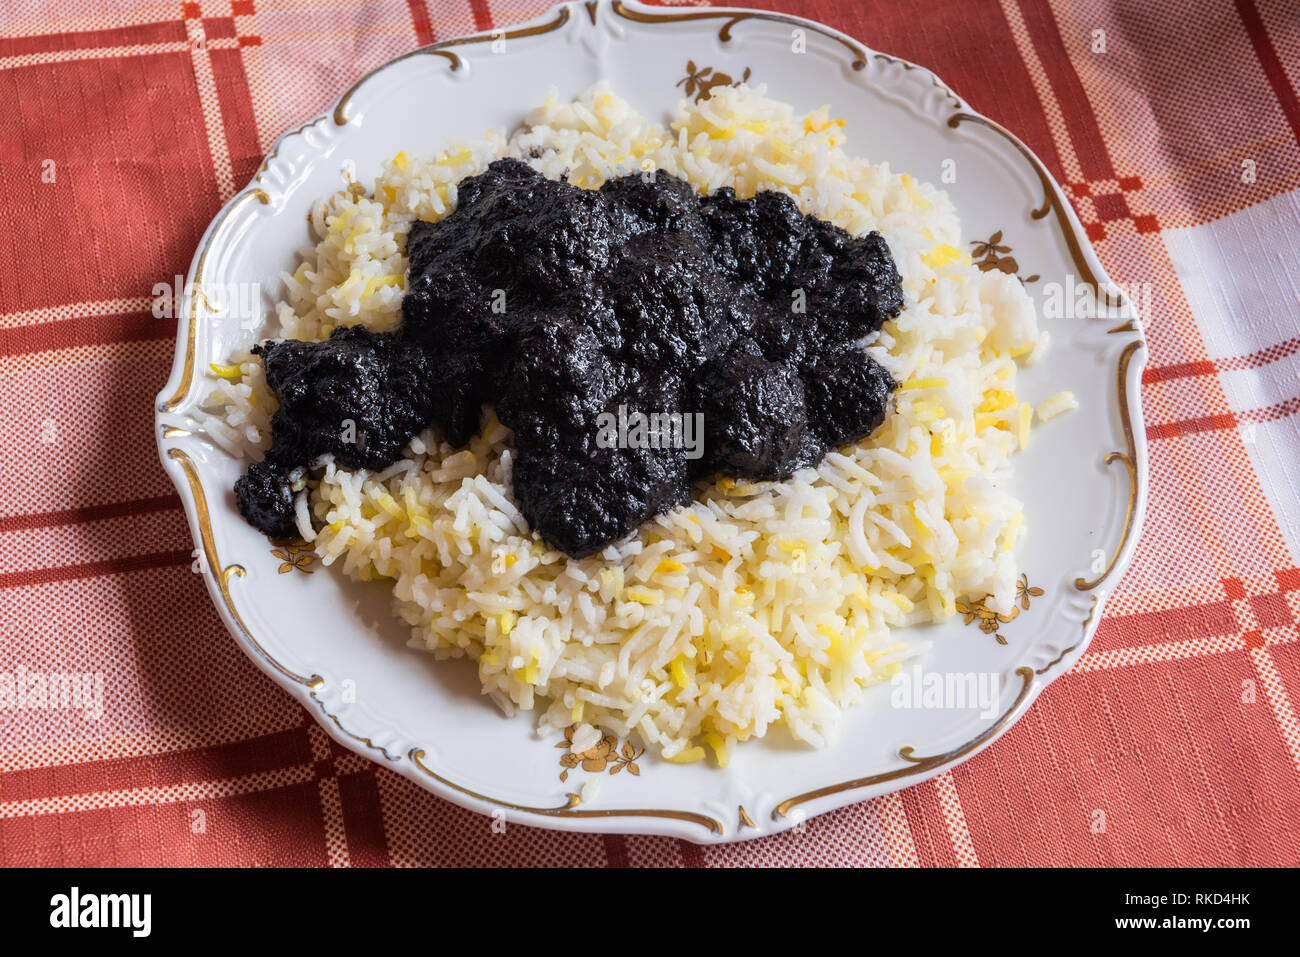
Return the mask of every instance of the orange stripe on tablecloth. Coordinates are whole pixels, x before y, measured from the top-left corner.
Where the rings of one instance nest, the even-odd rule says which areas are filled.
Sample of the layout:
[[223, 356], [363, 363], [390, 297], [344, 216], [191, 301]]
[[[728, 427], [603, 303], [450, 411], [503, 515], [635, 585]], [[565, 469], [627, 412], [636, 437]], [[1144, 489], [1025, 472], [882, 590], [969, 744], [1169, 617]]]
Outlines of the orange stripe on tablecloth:
[[605, 834], [601, 836], [606, 858], [607, 867], [618, 868], [626, 868], [630, 865], [626, 840], [622, 834]]
[[1148, 385], [1166, 381], [1212, 374], [1218, 371], [1218, 366], [1214, 360], [1201, 360], [1162, 366], [1149, 366], [1143, 371], [1142, 381], [1143, 385]]
[[406, 0], [411, 15], [413, 26], [419, 45], [425, 46], [435, 42], [435, 36], [425, 0]]
[[1236, 8], [1261, 65], [1296, 140], [1300, 145], [1300, 100], [1290, 82], [1253, 0], [1234, 0]]
[[97, 30], [84, 30], [62, 33], [49, 33], [17, 37], [0, 37], [0, 58], [50, 53], [60, 53], [68, 50], [155, 44], [180, 40], [184, 41], [186, 37], [183, 23], [177, 19], [165, 22], [154, 22]]
[[280, 696], [278, 709], [255, 720], [255, 725], [249, 726], [247, 715], [226, 714], [223, 720], [205, 726], [191, 725], [153, 725], [130, 734], [85, 738], [56, 738], [22, 744], [0, 751], [0, 773], [12, 773], [21, 770], [50, 770], [66, 766], [92, 765], [107, 761], [130, 760], [200, 751], [232, 745], [242, 749], [253, 737], [279, 734], [301, 726], [305, 711], [289, 696]]
[[233, 176], [237, 182], [243, 183], [251, 179], [262, 162], [263, 152], [259, 144], [255, 116], [241, 49], [214, 49], [209, 52], [223, 125], [225, 129]]
[[1016, 0], [1000, 0], [1003, 15], [1022, 61], [1025, 65], [1034, 93], [1046, 121], [1058, 163], [1054, 166], [1067, 180], [1076, 181], [1085, 178], [1080, 168], [1060, 104], [1055, 95]]
[[1241, 625], [1235, 616], [1232, 604], [1226, 600], [1118, 616], [1105, 616], [1099, 626], [1097, 641], [1098, 647], [1113, 647], [1233, 634], [1241, 631]]
[[60, 567], [0, 573], [0, 589], [17, 588], [49, 583], [120, 574], [178, 565], [187, 565], [195, 561], [191, 551], [177, 550], [160, 552]]
[[175, 786], [242, 777], [290, 768], [311, 761], [306, 725], [245, 740], [181, 751], [0, 772], [0, 791], [7, 801], [33, 801], [80, 794]]
[[904, 808], [918, 862], [920, 867], [955, 867], [959, 864], [940, 806], [937, 792], [928, 782], [896, 792]]
[[60, 815], [117, 808], [189, 803], [258, 792], [278, 791], [297, 785], [310, 784], [312, 771], [308, 764], [241, 776], [167, 786], [137, 786], [108, 791], [86, 791], [52, 798], [0, 800], [0, 819]]
[[473, 15], [476, 30], [481, 31], [492, 29], [494, 24], [487, 0], [469, 0], [469, 4]]
[[1090, 180], [1114, 179], [1117, 175], [1094, 115], [1093, 108], [1063, 41], [1053, 12], [1047, 0], [1020, 0], [1020, 7], [1027, 27], [1058, 101], [1084, 176]]
[[371, 766], [360, 771], [341, 775], [337, 779], [351, 866], [366, 867], [391, 867], [381, 809], [378, 782]]
[[1300, 338], [1293, 338], [1249, 354], [1221, 359], [1211, 359], [1160, 366], [1149, 366], [1144, 370], [1142, 381], [1144, 385], [1184, 378], [1201, 376], [1224, 371], [1239, 371], [1257, 368], [1290, 357], [1300, 351]]
[[90, 522], [140, 514], [145, 514], [181, 508], [181, 501], [177, 495], [163, 495], [141, 499], [101, 504], [55, 511], [4, 516], [0, 516], [0, 533], [83, 524]]
[[1146, 430], [1148, 439], [1153, 440], [1173, 438], [1201, 432], [1234, 429], [1241, 423], [1265, 423], [1294, 415], [1300, 411], [1300, 397], [1294, 397], [1265, 408], [1217, 415], [1201, 416], [1173, 422], [1151, 425]]
[[1096, 652], [1090, 651], [1084, 654], [1070, 670], [1071, 674], [1129, 667], [1137, 665], [1216, 655], [1245, 650], [1247, 646], [1246, 638], [1240, 634], [1226, 634], [1166, 643], [1156, 643]]
[[[262, 44], [239, 47], [245, 84], [252, 107], [258, 146], [261, 153], [266, 153], [277, 131], [279, 123], [277, 119], [278, 91], [273, 91], [268, 77], [269, 63], [273, 58]], [[262, 19], [251, 6], [233, 14], [237, 34], [262, 36]]]
[[[319, 818], [308, 805], [314, 783], [304, 779], [310, 771], [301, 766], [288, 772], [277, 772], [235, 782], [193, 786], [162, 794], [148, 791], [86, 796], [77, 801], [36, 808], [12, 808], [0, 803], [0, 844], [5, 850], [5, 864], [19, 866], [256, 866], [317, 867], [325, 864]], [[201, 820], [205, 826], [198, 830], [193, 826]]]
[[0, 328], [0, 356], [7, 356], [121, 342], [171, 338], [175, 336], [175, 319], [157, 319], [150, 310], [118, 315], [101, 315], [66, 319], [38, 324]]
[[1201, 416], [1168, 423], [1156, 424], [1147, 427], [1147, 436], [1149, 440], [1167, 439], [1201, 432], [1234, 429], [1237, 425], [1237, 417], [1232, 413]]
[[1280, 732], [1294, 765], [1300, 770], [1300, 725], [1271, 651], [1267, 647], [1251, 648], [1248, 652], [1264, 690]]

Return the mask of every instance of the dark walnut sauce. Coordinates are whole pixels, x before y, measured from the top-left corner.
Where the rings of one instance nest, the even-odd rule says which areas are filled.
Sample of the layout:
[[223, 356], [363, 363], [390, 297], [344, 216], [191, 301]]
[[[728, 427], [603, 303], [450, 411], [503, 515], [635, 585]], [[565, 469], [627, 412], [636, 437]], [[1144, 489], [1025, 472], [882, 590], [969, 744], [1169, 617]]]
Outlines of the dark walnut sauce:
[[[657, 513], [690, 502], [692, 481], [714, 473], [774, 481], [819, 461], [829, 449], [865, 438], [882, 422], [895, 381], [862, 350], [860, 340], [902, 309], [901, 280], [886, 244], [876, 231], [857, 239], [830, 223], [802, 215], [791, 197], [772, 191], [739, 201], [730, 188], [702, 198], [686, 181], [664, 174], [610, 179], [597, 192], [547, 179], [522, 162], [506, 158], [460, 183], [457, 209], [438, 223], [415, 222], [407, 242], [409, 277], [398, 331], [378, 334], [359, 328], [337, 329], [326, 342], [277, 341], [257, 347], [280, 406], [272, 419], [273, 447], [235, 484], [239, 507], [249, 522], [271, 536], [296, 537], [291, 481], [315, 458], [327, 452], [347, 468], [381, 469], [396, 460], [411, 437], [436, 422], [451, 446], [463, 446], [478, 431], [485, 402], [514, 433], [513, 491], [524, 517], [547, 542], [573, 557], [585, 557], [624, 537]], [[632, 412], [702, 414], [703, 455], [689, 459], [686, 447], [602, 448], [597, 419], [622, 407]]]

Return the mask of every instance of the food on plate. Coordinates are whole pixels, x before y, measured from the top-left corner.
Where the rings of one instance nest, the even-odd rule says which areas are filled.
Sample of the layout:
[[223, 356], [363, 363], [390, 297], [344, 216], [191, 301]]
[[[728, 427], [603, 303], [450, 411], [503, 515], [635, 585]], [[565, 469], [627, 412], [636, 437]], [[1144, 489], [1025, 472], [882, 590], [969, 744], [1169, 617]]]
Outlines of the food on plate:
[[[248, 463], [264, 460], [280, 408], [297, 452], [247, 471], [270, 528], [302, 538], [325, 563], [358, 580], [388, 580], [413, 648], [473, 661], [484, 692], [506, 711], [535, 710], [541, 729], [570, 728], [573, 742], [630, 734], [671, 761], [726, 763], [735, 744], [779, 729], [801, 743], [824, 746], [845, 710], [927, 647], [922, 634], [898, 629], [954, 615], [958, 599], [984, 598], [988, 610], [1011, 612], [1025, 515], [1010, 489], [1013, 454], [1027, 445], [1034, 422], [1073, 408], [1071, 396], [1024, 396], [1018, 372], [1049, 345], [1019, 278], [972, 262], [950, 199], [939, 189], [845, 151], [847, 128], [824, 107], [804, 114], [743, 84], [679, 106], [666, 127], [650, 120], [602, 85], [566, 103], [553, 94], [514, 131], [397, 153], [374, 180], [320, 201], [311, 216], [317, 242], [291, 275], [263, 344], [217, 367], [201, 418], [207, 434]], [[623, 352], [617, 297], [582, 292], [602, 265], [557, 256], [552, 274], [508, 243], [497, 251], [506, 312], [483, 314], [456, 334], [437, 325], [458, 296], [481, 296], [478, 257], [461, 284], [441, 283], [426, 251], [457, 240], [457, 209], [472, 212], [507, 182], [541, 194], [564, 193], [560, 222], [525, 241], [543, 244], [576, 217], [591, 216], [634, 294], [638, 267], [695, 270], [680, 294], [723, 281], [719, 297], [750, 302], [746, 334], [719, 335], [679, 356], [672, 336], [643, 342], [683, 384], [707, 383], [701, 394], [637, 399], [658, 409], [703, 412], [704, 454], [685, 465], [690, 497], [682, 495], [680, 463], [662, 501], [645, 495], [570, 540], [544, 524], [569, 454], [528, 456], [542, 432], [522, 398], [512, 405], [509, 381], [436, 375], [431, 395], [426, 364], [487, 357], [504, 380], [524, 376], [529, 396], [586, 394], [576, 380], [595, 371], [603, 408], [632, 386]], [[805, 289], [807, 310], [768, 324], [780, 295], [790, 295], [798, 258], [727, 257], [749, 218], [768, 217], [803, 243], [841, 243], [871, 264], [864, 282]], [[342, 374], [365, 446], [320, 448], [304, 400], [331, 416], [330, 380]], [[647, 242], [680, 243], [672, 224], [716, 213], [726, 225], [671, 254], [627, 255], [638, 229]], [[533, 316], [527, 330], [509, 329], [499, 353], [459, 347], [483, 331]], [[840, 290], [865, 306], [834, 314]], [[823, 342], [810, 332], [820, 316], [836, 326]], [[802, 387], [806, 423], [799, 433], [796, 397]], [[802, 348], [819, 373], [790, 358]], [[564, 301], [571, 283], [584, 302]]]
[[[457, 449], [479, 431], [485, 402], [513, 433], [513, 495], [530, 529], [570, 556], [582, 558], [624, 538], [652, 516], [690, 501], [692, 482], [714, 473], [756, 480], [779, 480], [820, 462], [827, 451], [862, 439], [881, 423], [895, 381], [859, 343], [902, 307], [901, 279], [879, 232], [856, 238], [832, 224], [802, 214], [792, 197], [772, 190], [739, 200], [729, 186], [703, 196], [676, 175], [628, 174], [592, 190], [549, 179], [518, 159], [506, 158], [457, 183], [456, 211], [436, 222], [416, 221], [407, 236], [407, 285], [399, 328], [390, 334], [340, 326], [324, 342], [276, 341], [257, 348], [279, 407], [271, 420], [273, 445], [236, 485], [239, 507], [249, 521], [270, 535], [291, 536], [297, 529], [292, 485], [311, 462], [326, 454], [345, 468], [384, 469], [399, 458], [407, 441], [434, 422]], [[660, 430], [637, 441], [605, 441], [601, 417], [627, 414], [702, 421], [702, 443], [695, 456], [676, 432]]]

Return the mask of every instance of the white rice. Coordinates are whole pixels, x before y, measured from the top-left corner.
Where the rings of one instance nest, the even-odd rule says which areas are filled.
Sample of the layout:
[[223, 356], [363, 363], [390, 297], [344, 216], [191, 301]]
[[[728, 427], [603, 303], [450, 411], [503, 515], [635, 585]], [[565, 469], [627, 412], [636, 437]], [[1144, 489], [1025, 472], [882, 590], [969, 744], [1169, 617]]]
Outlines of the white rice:
[[1047, 421], [1067, 412], [1072, 411], [1078, 407], [1078, 403], [1073, 393], [1068, 391], [1059, 393], [1039, 403], [1035, 408], [1035, 414], [1040, 421]]
[[[391, 578], [397, 615], [411, 627], [411, 645], [443, 657], [470, 656], [486, 692], [506, 711], [537, 710], [544, 730], [575, 726], [573, 742], [633, 734], [674, 761], [727, 760], [727, 748], [779, 724], [810, 746], [825, 745], [841, 713], [926, 646], [894, 634], [893, 629], [952, 616], [957, 598], [989, 595], [988, 607], [1009, 612], [1015, 591], [1017, 541], [1025, 530], [1020, 503], [1006, 491], [1010, 455], [1025, 444], [1035, 409], [1016, 394], [1017, 359], [1034, 360], [1045, 347], [1031, 300], [1016, 277], [977, 268], [962, 247], [958, 220], [946, 193], [843, 152], [843, 124], [822, 108], [804, 116], [748, 87], [718, 89], [700, 104], [680, 103], [669, 129], [653, 124], [600, 84], [569, 104], [550, 96], [513, 135], [451, 141], [436, 157], [397, 154], [366, 195], [359, 186], [318, 204], [311, 218], [320, 241], [291, 276], [276, 312], [281, 336], [315, 341], [343, 324], [389, 330], [398, 322], [405, 281], [404, 242], [412, 221], [439, 219], [455, 207], [457, 182], [502, 156], [517, 156], [549, 176], [594, 189], [610, 176], [653, 169], [682, 176], [702, 191], [782, 189], [803, 208], [858, 235], [876, 228], [885, 236], [903, 277], [906, 307], [869, 345], [870, 352], [904, 384], [878, 433], [779, 484], [720, 481], [699, 489], [692, 504], [656, 518], [628, 539], [584, 560], [569, 559], [529, 532], [511, 494], [511, 435], [493, 416], [467, 449], [452, 450], [433, 429], [412, 441], [407, 458], [378, 474], [323, 463], [299, 500], [299, 520], [321, 559], [357, 579]], [[276, 408], [257, 360], [244, 353], [220, 370], [207, 404], [209, 435], [235, 453], [255, 458], [268, 443], [267, 417]], [[1042, 421], [1076, 406], [1065, 392], [1039, 403]]]

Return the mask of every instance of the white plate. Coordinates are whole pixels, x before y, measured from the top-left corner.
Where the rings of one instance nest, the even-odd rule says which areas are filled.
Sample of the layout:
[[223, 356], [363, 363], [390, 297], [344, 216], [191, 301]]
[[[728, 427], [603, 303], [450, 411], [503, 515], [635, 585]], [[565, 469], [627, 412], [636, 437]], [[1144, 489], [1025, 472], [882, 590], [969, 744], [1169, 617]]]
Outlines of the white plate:
[[[790, 17], [740, 9], [676, 10], [603, 2], [564, 5], [519, 28], [429, 46], [385, 65], [353, 85], [330, 113], [281, 139], [249, 187], [231, 200], [206, 230], [187, 282], [213, 292], [233, 283], [258, 283], [264, 315], [282, 292], [278, 272], [295, 269], [295, 253], [309, 243], [306, 215], [311, 203], [342, 188], [341, 170], [348, 161], [365, 183], [399, 150], [431, 151], [446, 136], [513, 128], [554, 83], [565, 98], [604, 78], [646, 115], [662, 121], [687, 87], [687, 61], [705, 81], [745, 77], [803, 111], [827, 103], [848, 122], [848, 150], [945, 187], [956, 204], [967, 243], [1001, 232], [1041, 309], [1054, 283], [1071, 295], [1080, 283], [1097, 283], [1114, 306], [1106, 316], [1042, 319], [1053, 343], [1045, 361], [1021, 372], [1025, 394], [1042, 397], [1071, 388], [1082, 408], [1036, 431], [1028, 449], [1015, 458], [1015, 491], [1025, 504], [1028, 533], [1018, 553], [1027, 582], [1042, 592], [1009, 623], [959, 616], [925, 631], [934, 648], [918, 664], [926, 672], [999, 675], [1001, 697], [990, 715], [971, 709], [892, 708], [887, 684], [847, 715], [837, 745], [817, 752], [776, 735], [734, 748], [730, 768], [672, 764], [641, 754], [635, 776], [612, 760], [598, 775], [576, 770], [561, 782], [557, 738], [540, 739], [528, 715], [508, 720], [480, 692], [472, 664], [440, 661], [405, 647], [405, 629], [389, 614], [386, 586], [353, 584], [330, 572], [280, 572], [282, 561], [236, 511], [231, 488], [244, 465], [207, 439], [192, 416], [207, 386], [199, 371], [255, 339], [258, 330], [211, 294], [186, 300], [172, 375], [156, 406], [161, 459], [180, 492], [216, 606], [236, 639], [262, 669], [305, 704], [339, 742], [459, 804], [520, 823], [575, 830], [669, 834], [697, 841], [728, 841], [781, 831], [815, 814], [919, 782], [972, 756], [1012, 726], [1046, 684], [1082, 655], [1096, 626], [1106, 587], [1120, 578], [1138, 533], [1145, 500], [1146, 456], [1137, 390], [1145, 351], [1134, 311], [1110, 285], [1063, 194], [1042, 165], [1013, 135], [975, 112], [927, 70], [871, 50], [831, 28]], [[601, 783], [587, 799], [577, 794], [588, 776]]]

